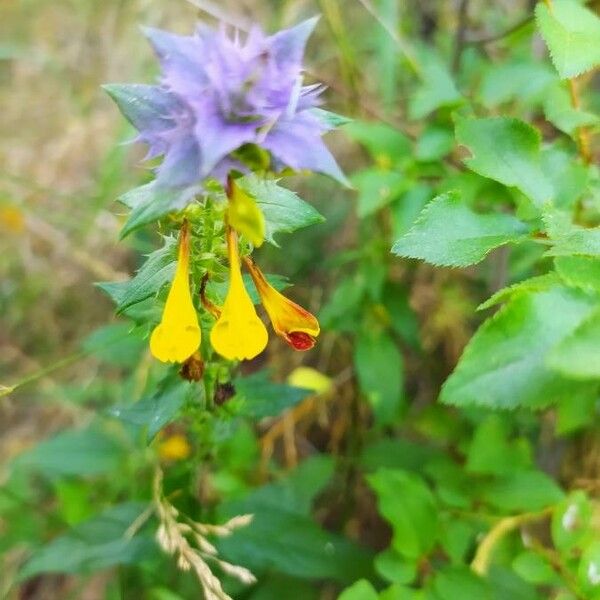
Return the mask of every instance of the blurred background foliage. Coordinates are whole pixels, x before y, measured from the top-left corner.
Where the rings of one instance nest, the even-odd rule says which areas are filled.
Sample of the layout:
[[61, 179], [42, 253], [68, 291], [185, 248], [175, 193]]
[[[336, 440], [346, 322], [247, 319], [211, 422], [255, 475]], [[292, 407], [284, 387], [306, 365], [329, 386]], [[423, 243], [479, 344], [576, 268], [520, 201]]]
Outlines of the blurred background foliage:
[[[112, 0], [3, 0], [0, 9], [0, 358], [0, 382], [7, 386], [58, 362], [62, 365], [0, 400], [0, 596], [31, 599], [84, 598], [175, 600], [202, 597], [197, 581], [157, 549], [153, 518], [139, 519], [151, 500], [154, 456], [162, 462], [170, 501], [195, 520], [218, 522], [242, 513], [254, 513], [254, 523], [217, 543], [223, 557], [253, 570], [259, 583], [248, 588], [224, 579], [233, 598], [298, 598], [478, 600], [600, 598], [599, 508], [600, 444], [597, 427], [597, 388], [545, 412], [450, 408], [437, 402], [440, 388], [485, 315], [474, 309], [500, 288], [548, 271], [551, 261], [533, 241], [493, 251], [482, 264], [462, 270], [435, 267], [391, 255], [392, 243], [408, 231], [426, 203], [439, 193], [458, 189], [471, 207], [502, 207], [513, 200], [524, 215], [529, 206], [499, 183], [462, 168], [465, 151], [454, 139], [454, 118], [462, 114], [515, 116], [537, 125], [545, 138], [573, 153], [579, 124], [596, 130], [600, 95], [593, 74], [583, 75], [584, 108], [575, 113], [535, 28], [532, 1], [263, 0], [209, 1]], [[125, 217], [115, 198], [149, 177], [139, 165], [143, 150], [123, 144], [133, 135], [99, 86], [104, 82], [150, 81], [157, 72], [150, 50], [137, 27], [142, 24], [188, 33], [195, 19], [257, 22], [272, 31], [318, 13], [323, 17], [309, 47], [309, 76], [328, 84], [327, 107], [356, 119], [328, 140], [356, 189], [350, 192], [322, 177], [299, 177], [285, 183], [327, 217], [327, 221], [281, 240], [281, 247], [261, 250], [261, 262], [295, 284], [291, 294], [319, 316], [323, 332], [316, 350], [296, 355], [276, 339], [260, 359], [244, 366], [211, 415], [189, 407], [188, 389], [153, 398], [145, 395], [166, 372], [149, 358], [145, 340], [132, 334], [94, 282], [122, 280], [136, 271], [156, 245], [157, 234], [143, 229], [123, 244], [116, 242]], [[565, 172], [562, 199], [571, 206], [582, 193], [586, 177], [558, 153], [554, 162], [557, 179]], [[590, 200], [588, 213], [599, 215], [596, 196]]]

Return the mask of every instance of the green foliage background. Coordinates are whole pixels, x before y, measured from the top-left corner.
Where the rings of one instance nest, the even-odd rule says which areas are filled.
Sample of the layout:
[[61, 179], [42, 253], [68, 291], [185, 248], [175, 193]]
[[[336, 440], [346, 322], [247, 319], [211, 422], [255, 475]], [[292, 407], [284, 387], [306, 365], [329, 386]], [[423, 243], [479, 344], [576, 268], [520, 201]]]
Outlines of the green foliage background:
[[[259, 583], [245, 587], [216, 570], [230, 596], [243, 599], [442, 600], [600, 598], [600, 440], [597, 421], [600, 372], [600, 182], [597, 169], [600, 96], [594, 70], [600, 62], [600, 21], [597, 1], [507, 2], [356, 0], [256, 0], [221, 2], [6, 0], [0, 7], [0, 155], [0, 380], [6, 387], [26, 382], [0, 399], [0, 595], [9, 598], [86, 598], [172, 600], [202, 597], [198, 581], [155, 544], [156, 517], [148, 513], [155, 467], [160, 461], [168, 500], [192, 520], [219, 524], [239, 514], [254, 513], [254, 522], [215, 542], [224, 559], [251, 569]], [[270, 189], [281, 204], [266, 218], [279, 246], [261, 249], [261, 260], [281, 288], [294, 281], [290, 294], [319, 316], [323, 332], [316, 350], [300, 356], [275, 339], [261, 359], [242, 366], [232, 386], [214, 405], [191, 384], [167, 378], [167, 369], [149, 359], [145, 330], [113, 316], [114, 308], [133, 320], [156, 318], [153, 300], [172, 276], [175, 245], [144, 226], [117, 244], [126, 215], [116, 198], [149, 179], [138, 164], [142, 151], [121, 144], [133, 135], [98, 86], [106, 81], [150, 81], [156, 70], [138, 23], [187, 32], [194, 18], [211, 19], [203, 9], [216, 9], [231, 20], [253, 18], [271, 31], [317, 13], [324, 15], [309, 48], [310, 75], [330, 85], [327, 107], [354, 119], [331, 137], [331, 144], [352, 181], [352, 191], [320, 177], [297, 177], [284, 183], [319, 212], [310, 211], [292, 194]], [[331, 389], [316, 395], [286, 381], [299, 365], [310, 366], [331, 379]], [[191, 454], [186, 458], [167, 460], [163, 442], [183, 435]], [[312, 226], [290, 235], [296, 220]]]

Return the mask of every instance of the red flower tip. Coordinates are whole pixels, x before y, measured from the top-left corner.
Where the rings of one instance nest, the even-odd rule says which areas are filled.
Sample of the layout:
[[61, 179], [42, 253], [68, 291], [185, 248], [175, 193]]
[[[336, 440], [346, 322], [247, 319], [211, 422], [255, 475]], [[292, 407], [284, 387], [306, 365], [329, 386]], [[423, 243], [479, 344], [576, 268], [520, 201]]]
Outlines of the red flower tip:
[[298, 351], [306, 351], [311, 349], [315, 346], [316, 342], [314, 337], [304, 332], [297, 331], [293, 331], [288, 333], [285, 337], [288, 344]]

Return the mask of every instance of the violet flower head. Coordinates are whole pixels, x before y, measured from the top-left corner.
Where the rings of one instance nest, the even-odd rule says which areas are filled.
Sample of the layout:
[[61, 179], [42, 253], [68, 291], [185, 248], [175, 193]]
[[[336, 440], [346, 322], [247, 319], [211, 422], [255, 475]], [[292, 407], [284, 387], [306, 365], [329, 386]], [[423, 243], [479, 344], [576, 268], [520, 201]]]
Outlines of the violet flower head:
[[145, 30], [161, 64], [160, 85], [113, 85], [106, 88], [139, 132], [137, 140], [148, 144], [148, 159], [163, 155], [163, 160], [157, 171], [157, 183], [172, 186], [194, 185], [208, 178], [223, 181], [231, 168], [245, 169], [231, 154], [245, 144], [256, 144], [270, 152], [273, 171], [288, 167], [294, 170], [305, 169], [323, 173], [345, 183], [345, 177], [322, 140], [322, 134], [333, 128], [316, 112], [323, 86], [302, 84], [304, 48], [318, 19], [314, 18], [268, 37], [257, 26], [244, 36], [238, 32], [229, 33], [224, 26], [216, 30], [201, 25], [192, 36], [182, 36], [155, 29]]

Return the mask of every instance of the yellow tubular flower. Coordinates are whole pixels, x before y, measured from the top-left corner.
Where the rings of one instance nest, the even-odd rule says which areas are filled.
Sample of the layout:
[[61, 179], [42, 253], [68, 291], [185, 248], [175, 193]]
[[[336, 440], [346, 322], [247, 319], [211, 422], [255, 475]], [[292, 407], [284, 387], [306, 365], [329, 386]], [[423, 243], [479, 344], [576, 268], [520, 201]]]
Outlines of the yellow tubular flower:
[[181, 363], [185, 361], [199, 348], [201, 339], [201, 332], [196, 311], [193, 304], [189, 284], [189, 269], [190, 239], [188, 225], [184, 223], [181, 230], [177, 268], [166, 302], [161, 322], [154, 330], [150, 339], [150, 349], [153, 356], [163, 362], [174, 362]]
[[316, 338], [320, 332], [320, 326], [315, 316], [284, 296], [269, 284], [263, 274], [249, 256], [245, 261], [261, 298], [262, 303], [270, 319], [276, 334], [283, 338], [286, 342], [296, 350], [303, 351], [311, 349], [316, 343]]
[[268, 339], [267, 330], [257, 314], [253, 304], [244, 286], [243, 282], [236, 234], [230, 226], [227, 233], [228, 252], [230, 265], [230, 279], [228, 292], [219, 318], [212, 330], [210, 336], [211, 343], [216, 352], [225, 358], [231, 360], [251, 359], [261, 353], [266, 346]]

